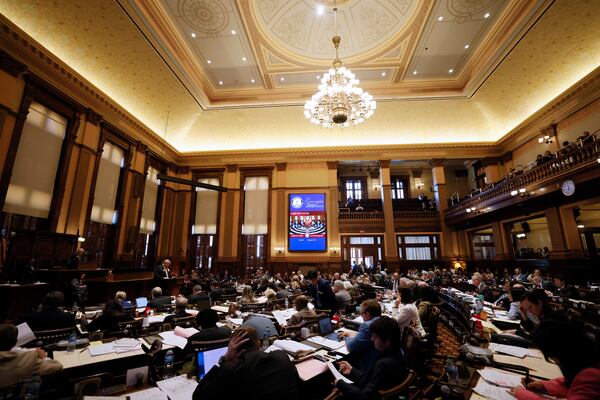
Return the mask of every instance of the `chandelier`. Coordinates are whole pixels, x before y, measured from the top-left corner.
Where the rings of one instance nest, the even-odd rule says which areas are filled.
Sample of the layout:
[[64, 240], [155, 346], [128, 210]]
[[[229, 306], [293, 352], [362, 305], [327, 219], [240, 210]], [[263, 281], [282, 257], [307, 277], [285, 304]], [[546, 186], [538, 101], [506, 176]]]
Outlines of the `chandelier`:
[[373, 115], [376, 105], [372, 95], [357, 86], [360, 82], [351, 71], [343, 66], [338, 53], [341, 38], [337, 34], [336, 14], [337, 8], [334, 0], [334, 28], [335, 34], [332, 40], [335, 50], [335, 58], [330, 69], [324, 74], [318, 87], [319, 91], [306, 102], [304, 108], [304, 115], [310, 122], [322, 127], [330, 128], [335, 126], [342, 127], [354, 126], [360, 124]]

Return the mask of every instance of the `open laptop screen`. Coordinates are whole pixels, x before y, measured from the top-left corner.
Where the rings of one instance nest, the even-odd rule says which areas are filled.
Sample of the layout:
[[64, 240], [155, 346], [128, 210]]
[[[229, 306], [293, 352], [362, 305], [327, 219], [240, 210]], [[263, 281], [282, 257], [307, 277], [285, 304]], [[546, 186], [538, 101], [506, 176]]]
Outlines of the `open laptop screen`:
[[147, 306], [148, 302], [147, 298], [145, 297], [140, 297], [136, 298], [136, 308], [144, 308]]
[[323, 318], [319, 320], [319, 328], [321, 335], [326, 335], [332, 332], [333, 332], [333, 327], [330, 319], [328, 318]]
[[198, 373], [197, 375], [199, 379], [202, 379], [217, 363], [222, 356], [224, 356], [227, 351], [228, 347], [227, 346], [219, 348], [203, 351], [196, 352], [196, 360]]

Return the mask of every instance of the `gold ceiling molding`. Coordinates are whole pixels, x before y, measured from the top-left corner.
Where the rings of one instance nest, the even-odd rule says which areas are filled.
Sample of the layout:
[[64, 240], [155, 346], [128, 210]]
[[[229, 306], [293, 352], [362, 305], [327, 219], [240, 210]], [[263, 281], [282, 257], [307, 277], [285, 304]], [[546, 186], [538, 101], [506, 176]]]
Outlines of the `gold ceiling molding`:
[[594, 113], [600, 112], [600, 97], [591, 103], [576, 112], [558, 123], [556, 129], [558, 131], [566, 129], [571, 126], [577, 122]]
[[600, 67], [597, 68], [552, 101], [547, 105], [529, 117], [520, 124], [498, 140], [496, 144], [502, 153], [513, 150], [527, 142], [539, 134], [540, 131], [551, 124], [559, 124], [573, 116], [584, 107], [591, 104], [600, 98]]
[[0, 45], [13, 57], [27, 66], [27, 70], [49, 83], [68, 96], [86, 107], [90, 108], [96, 113], [102, 115], [103, 119], [130, 136], [147, 144], [150, 150], [165, 157], [169, 161], [175, 161], [180, 154], [171, 144], [167, 143], [144, 124], [70, 67], [22, 31], [3, 15], [0, 13]]

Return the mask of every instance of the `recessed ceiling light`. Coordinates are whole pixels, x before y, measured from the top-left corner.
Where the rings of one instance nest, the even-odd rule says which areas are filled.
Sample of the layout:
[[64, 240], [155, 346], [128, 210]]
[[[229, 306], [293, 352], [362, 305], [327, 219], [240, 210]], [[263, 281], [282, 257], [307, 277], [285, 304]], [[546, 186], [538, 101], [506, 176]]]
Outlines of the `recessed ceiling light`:
[[196, 33], [192, 32], [191, 35], [192, 38], [196, 38], [197, 34], [196, 36]]
[[282, 82], [286, 79], [284, 77], [280, 77], [280, 81]]
[[455, 71], [453, 69], [449, 69], [448, 72], [449, 73], [451, 74]]
[[322, 4], [317, 6], [316, 11], [318, 15], [323, 15], [325, 11], [325, 8]]
[[415, 70], [411, 73], [414, 75], [416, 75], [418, 73], [417, 70]]
[[382, 72], [381, 75], [383, 77], [384, 77], [388, 74], [386, 72]]
[[585, 228], [585, 225], [581, 224], [579, 224], [578, 223], [577, 228], [581, 229]]
[[251, 83], [255, 83], [255, 79], [251, 79]]
[[316, 79], [321, 79], [321, 77], [322, 76], [318, 75], [317, 74]]
[[242, 61], [246, 61], [248, 59], [246, 57], [242, 57]]
[[235, 30], [231, 30], [231, 34], [234, 35], [236, 35], [236, 31]]
[[489, 12], [484, 14], [484, 18], [486, 18], [486, 19], [490, 17], [490, 13]]
[[211, 59], [207, 60], [207, 64], [211, 64], [213, 62], [210, 60]]
[[468, 44], [467, 44], [463, 47], [466, 49], [467, 49], [471, 46]]
[[441, 21], [445, 18], [443, 16], [439, 16], [438, 19], [438, 21]]
[[223, 81], [219, 81], [219, 83], [218, 81], [219, 85], [223, 85]]

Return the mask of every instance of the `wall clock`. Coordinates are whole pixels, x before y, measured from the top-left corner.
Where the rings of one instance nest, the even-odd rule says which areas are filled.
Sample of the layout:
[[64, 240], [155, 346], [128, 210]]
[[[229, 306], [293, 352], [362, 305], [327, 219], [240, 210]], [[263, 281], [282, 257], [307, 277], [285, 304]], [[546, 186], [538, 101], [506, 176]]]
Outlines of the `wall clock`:
[[575, 183], [571, 180], [566, 180], [560, 185], [562, 193], [566, 196], [570, 196], [574, 194], [576, 188]]

